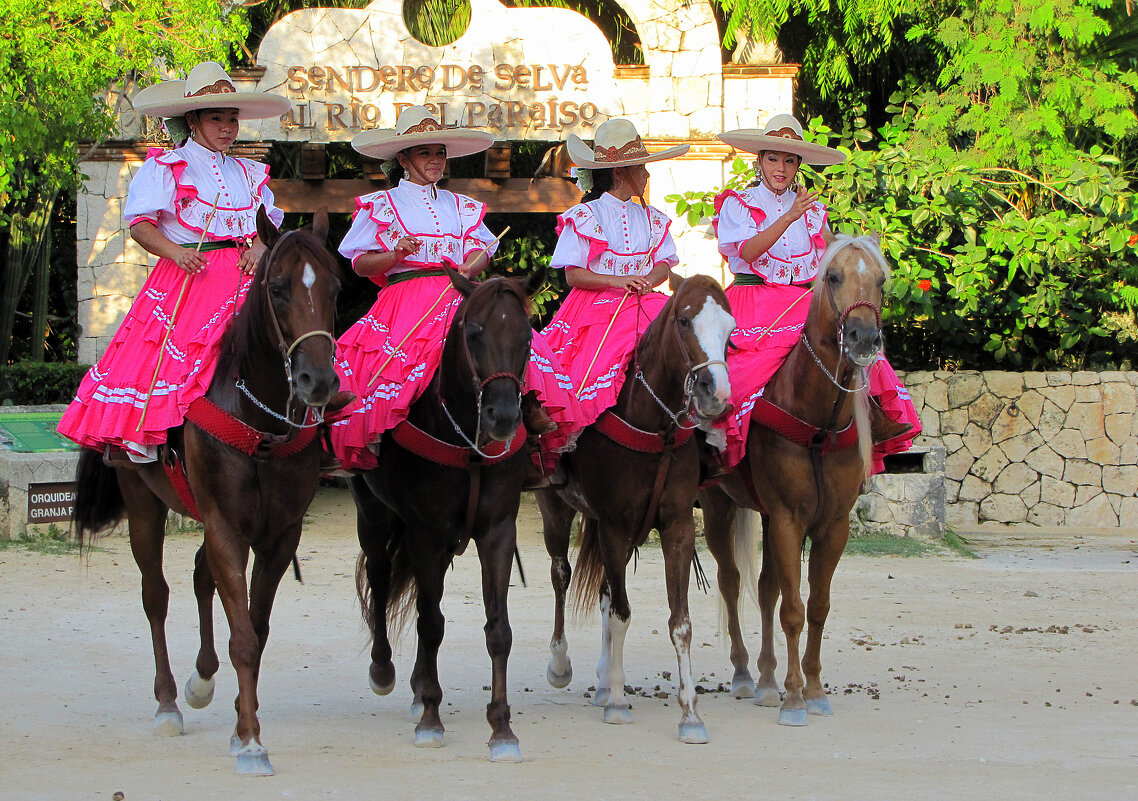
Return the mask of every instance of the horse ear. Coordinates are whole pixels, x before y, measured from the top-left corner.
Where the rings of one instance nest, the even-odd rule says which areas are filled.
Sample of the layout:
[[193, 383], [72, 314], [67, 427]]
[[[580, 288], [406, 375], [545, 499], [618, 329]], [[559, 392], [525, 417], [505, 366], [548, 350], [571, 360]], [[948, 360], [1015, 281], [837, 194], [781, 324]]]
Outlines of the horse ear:
[[329, 228], [329, 220], [326, 206], [321, 206], [317, 211], [314, 217], [312, 227], [312, 233], [322, 241], [326, 241]]
[[524, 287], [525, 294], [531, 298], [544, 286], [547, 276], [547, 268], [543, 266], [527, 277]]
[[669, 271], [669, 287], [672, 292], [677, 291], [684, 279], [683, 277], [673, 271]]
[[821, 234], [827, 246], [833, 244], [836, 240], [836, 236], [827, 224], [822, 229]]
[[872, 240], [874, 244], [880, 246], [881, 236], [879, 232], [873, 231], [869, 231], [866, 235]]
[[456, 270], [443, 264], [443, 268], [449, 279], [453, 287], [465, 297], [469, 297], [475, 288], [475, 284]]
[[264, 206], [259, 207], [256, 218], [258, 235], [263, 245], [267, 247], [271, 247], [278, 237], [279, 233], [276, 227], [269, 218]]

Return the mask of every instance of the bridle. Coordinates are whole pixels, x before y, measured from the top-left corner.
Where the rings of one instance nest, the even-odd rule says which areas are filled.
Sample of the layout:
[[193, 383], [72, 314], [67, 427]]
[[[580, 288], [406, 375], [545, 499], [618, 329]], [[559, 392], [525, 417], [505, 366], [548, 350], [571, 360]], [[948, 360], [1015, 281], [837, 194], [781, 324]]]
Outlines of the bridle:
[[[461, 354], [471, 377], [472, 388], [475, 395], [475, 433], [472, 439], [462, 429], [449, 410], [443, 397], [442, 374], [440, 370], [437, 391], [437, 400], [445, 415], [456, 433], [464, 443], [483, 459], [491, 459], [495, 457], [483, 452], [478, 445], [481, 435], [483, 396], [485, 389], [493, 380], [506, 379], [513, 382], [516, 389], [517, 403], [520, 408], [522, 393], [522, 380], [516, 373], [508, 371], [498, 371], [483, 378], [479, 377], [479, 370], [470, 351], [467, 339], [464, 334], [461, 338]], [[467, 304], [463, 304], [458, 315], [452, 324], [452, 328], [464, 333], [466, 325]], [[515, 434], [511, 434], [510, 438], [505, 441], [505, 448], [509, 451]], [[521, 301], [513, 291], [508, 293]], [[504, 287], [499, 286], [496, 291], [500, 292]]]
[[276, 346], [282, 355], [284, 368], [289, 389], [289, 394], [284, 415], [274, 411], [253, 395], [240, 377], [236, 381], [235, 387], [260, 409], [276, 419], [298, 429], [308, 428], [319, 425], [323, 422], [323, 407], [311, 407], [313, 420], [309, 423], [294, 423], [290, 416], [293, 401], [296, 397], [296, 390], [292, 359], [299, 345], [306, 340], [313, 337], [323, 337], [328, 339], [335, 354], [336, 341], [331, 332], [320, 329], [307, 332], [299, 336], [288, 344], [282, 330], [268, 287], [270, 268], [275, 252], [286, 239], [298, 231], [290, 230], [277, 239], [265, 255], [266, 264], [261, 281], [261, 289], [265, 296], [269, 315], [276, 338]]
[[[833, 288], [826, 281], [825, 286], [826, 297], [837, 318], [836, 338], [839, 354], [839, 362], [833, 374], [814, 352], [804, 327], [800, 338], [814, 361], [835, 387], [844, 393], [861, 392], [869, 386], [865, 367], [860, 367], [855, 364], [847, 350], [844, 338], [844, 326], [850, 314], [858, 308], [869, 308], [875, 316], [876, 330], [880, 332], [882, 325], [881, 310], [879, 306], [866, 299], [856, 301], [840, 312], [833, 295]], [[852, 388], [847, 386], [853, 375], [848, 372], [840, 383], [836, 376], [841, 372], [841, 365], [843, 357], [852, 364], [861, 380], [860, 385]], [[824, 281], [824, 275], [819, 279]]]

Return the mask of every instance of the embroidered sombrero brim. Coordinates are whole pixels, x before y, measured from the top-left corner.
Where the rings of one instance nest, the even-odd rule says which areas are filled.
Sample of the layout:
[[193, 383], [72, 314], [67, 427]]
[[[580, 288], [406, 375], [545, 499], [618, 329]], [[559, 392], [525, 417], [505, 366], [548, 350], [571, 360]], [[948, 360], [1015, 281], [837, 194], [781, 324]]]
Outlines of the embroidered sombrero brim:
[[490, 132], [461, 128], [443, 128], [399, 135], [394, 129], [375, 129], [361, 132], [352, 139], [352, 147], [361, 154], [380, 160], [388, 160], [394, 158], [401, 151], [413, 146], [439, 144], [446, 146], [448, 159], [470, 155], [484, 151], [494, 144], [495, 136]]
[[763, 133], [763, 129], [737, 129], [719, 134], [718, 138], [736, 149], [755, 154], [765, 151], [771, 151], [791, 153], [799, 156], [804, 163], [817, 166], [826, 166], [840, 164], [846, 160], [846, 156], [836, 149], [800, 140]]
[[133, 108], [144, 115], [160, 117], [178, 117], [192, 111], [208, 108], [237, 108], [239, 119], [260, 119], [280, 116], [288, 112], [292, 105], [291, 100], [279, 95], [257, 92], [222, 92], [185, 97], [185, 80], [171, 80], [143, 89], [132, 101]]
[[605, 169], [623, 166], [630, 166], [674, 158], [684, 154], [691, 148], [687, 144], [674, 146], [653, 154], [647, 154], [642, 145], [639, 146], [640, 155], [621, 156], [617, 155], [611, 158], [604, 158], [598, 161], [596, 151], [587, 145], [581, 138], [571, 133], [567, 139], [566, 147], [571, 160], [579, 167], [587, 169]]

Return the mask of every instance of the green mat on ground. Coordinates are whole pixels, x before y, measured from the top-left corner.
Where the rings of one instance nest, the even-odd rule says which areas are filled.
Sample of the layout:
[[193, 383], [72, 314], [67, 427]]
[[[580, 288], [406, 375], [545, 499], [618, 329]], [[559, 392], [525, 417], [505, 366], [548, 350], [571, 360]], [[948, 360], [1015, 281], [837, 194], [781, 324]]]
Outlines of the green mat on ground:
[[15, 452], [26, 453], [44, 453], [77, 450], [77, 445], [55, 431], [63, 413], [59, 412], [14, 412], [12, 413], [0, 413], [0, 444]]

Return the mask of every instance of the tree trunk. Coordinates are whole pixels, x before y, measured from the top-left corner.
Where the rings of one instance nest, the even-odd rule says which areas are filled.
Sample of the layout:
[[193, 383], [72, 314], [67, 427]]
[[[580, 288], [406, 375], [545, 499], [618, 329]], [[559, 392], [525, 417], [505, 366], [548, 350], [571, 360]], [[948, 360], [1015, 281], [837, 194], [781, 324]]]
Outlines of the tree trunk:
[[18, 304], [34, 266], [39, 263], [46, 241], [50, 235], [50, 226], [57, 193], [53, 192], [35, 205], [29, 214], [12, 214], [9, 219], [8, 236], [0, 278], [0, 365], [7, 365], [10, 357], [15, 317]]

